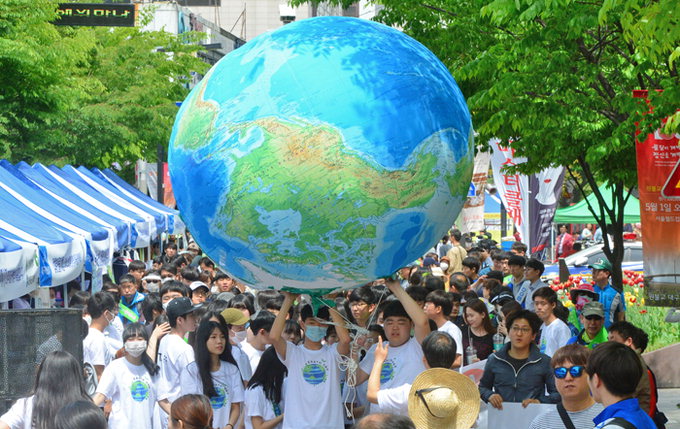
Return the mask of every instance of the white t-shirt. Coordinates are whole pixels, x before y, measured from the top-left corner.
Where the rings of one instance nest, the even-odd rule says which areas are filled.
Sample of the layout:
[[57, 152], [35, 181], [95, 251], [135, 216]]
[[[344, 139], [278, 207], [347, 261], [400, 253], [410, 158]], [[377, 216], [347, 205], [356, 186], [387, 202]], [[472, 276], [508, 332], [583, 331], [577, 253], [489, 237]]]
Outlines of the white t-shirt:
[[449, 334], [454, 340], [456, 344], [456, 355], [462, 355], [464, 351], [463, 352], [462, 332], [459, 327], [450, 321], [446, 321], [437, 331], [445, 332]]
[[254, 374], [259, 363], [261, 357], [264, 352], [254, 348], [249, 342], [245, 341], [241, 343], [241, 349], [248, 357], [251, 370], [251, 373]]
[[[381, 389], [390, 389], [402, 386], [405, 384], [412, 384], [415, 377], [426, 369], [423, 363], [423, 353], [421, 345], [415, 338], [411, 338], [401, 346], [395, 347], [390, 346], [387, 358], [382, 366], [381, 375]], [[369, 375], [373, 366], [375, 349], [378, 344], [374, 344], [360, 364], [360, 369]], [[384, 412], [378, 404], [370, 404], [370, 413], [380, 413]]]
[[[246, 407], [244, 424], [246, 429], [253, 429], [252, 421], [252, 417], [259, 416], [265, 421], [271, 420], [277, 417], [274, 404], [266, 398], [263, 388], [258, 385], [258, 386], [245, 390], [245, 401]], [[284, 413], [284, 407], [283, 394], [282, 399], [279, 404], [279, 412]], [[278, 424], [272, 429], [282, 429], [282, 424]]]
[[237, 363], [241, 376], [244, 381], [249, 381], [252, 376], [252, 373], [250, 365], [250, 361], [246, 353], [242, 349], [240, 345], [232, 345], [232, 355]]
[[168, 399], [170, 402], [174, 402], [181, 394], [180, 375], [183, 369], [187, 367], [189, 363], [194, 362], [194, 353], [192, 347], [185, 342], [180, 336], [173, 334], [169, 334], [162, 338], [159, 345], [157, 362], [160, 368], [159, 374], [158, 391], [158, 400]]
[[153, 412], [156, 401], [156, 377], [151, 376], [144, 365], [134, 365], [125, 358], [121, 358], [113, 361], [106, 367], [98, 384], [96, 391], [112, 401], [112, 410], [108, 422], [109, 429], [126, 429], [130, 428], [153, 429]]
[[[218, 396], [210, 397], [210, 401], [213, 411], [213, 428], [222, 428], [228, 424], [231, 410], [232, 403], [243, 403], [244, 399], [244, 390], [242, 380], [238, 368], [234, 365], [228, 362], [221, 361], [219, 370], [211, 373], [213, 384]], [[204, 394], [202, 383], [196, 362], [190, 362], [182, 371], [180, 376], [181, 394]]]
[[113, 358], [108, 349], [105, 335], [99, 330], [90, 327], [87, 335], [83, 341], [83, 360], [85, 363], [89, 363], [94, 366], [107, 366]]
[[[593, 419], [604, 409], [602, 405], [603, 404], [595, 403], [592, 406], [582, 411], [576, 412], [567, 411], [568, 415], [576, 428], [590, 428], [594, 426]], [[565, 429], [565, 426], [556, 408], [548, 412], [541, 414], [534, 419], [528, 429]]]
[[378, 392], [377, 399], [378, 405], [383, 413], [403, 415], [408, 417], [408, 400], [411, 384], [404, 384], [396, 388], [386, 389], [381, 388]]
[[567, 325], [560, 319], [555, 319], [549, 326], [544, 323], [541, 327], [540, 346], [540, 351], [548, 356], [552, 357], [556, 350], [565, 345], [571, 337], [571, 331]]
[[288, 401], [282, 425], [283, 429], [344, 429], [343, 407], [341, 395], [340, 374], [338, 363], [340, 356], [337, 350], [337, 343], [332, 346], [324, 345], [318, 350], [311, 350], [307, 348], [303, 344], [297, 345], [287, 341], [286, 359], [279, 358], [288, 370], [288, 374], [283, 397], [296, 399]]
[[0, 417], [0, 421], [8, 425], [12, 429], [32, 429], [31, 420], [32, 422], [33, 396], [30, 397], [18, 399], [16, 403], [3, 415]]

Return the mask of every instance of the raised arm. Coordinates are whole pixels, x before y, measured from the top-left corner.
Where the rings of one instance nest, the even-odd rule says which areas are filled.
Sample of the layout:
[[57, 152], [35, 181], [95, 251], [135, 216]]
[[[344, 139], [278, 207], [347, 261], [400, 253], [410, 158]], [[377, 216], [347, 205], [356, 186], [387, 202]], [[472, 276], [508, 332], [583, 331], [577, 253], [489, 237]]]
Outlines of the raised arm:
[[345, 325], [345, 321], [337, 310], [331, 307], [329, 310], [330, 315], [335, 327], [336, 333], [338, 337], [339, 341], [337, 344], [337, 350], [341, 355], [348, 356], [350, 352], [350, 348], [351, 338], [349, 333]]
[[156, 326], [149, 339], [147, 348], [146, 353], [151, 359], [156, 364], [158, 346], [162, 337], [163, 337], [171, 332], [171, 328], [168, 322]]
[[294, 301], [298, 295], [287, 292], [283, 292], [285, 299], [270, 331], [269, 336], [272, 345], [280, 356], [285, 360], [286, 356], [287, 343], [282, 336], [285, 327], [286, 317]]
[[368, 381], [367, 390], [367, 398], [370, 403], [378, 404], [378, 395], [381, 385], [380, 378], [383, 364], [386, 359], [388, 352], [388, 345], [383, 346], [382, 338], [379, 337], [379, 342], [375, 350], [374, 357], [374, 361]]
[[423, 310], [406, 292], [401, 286], [399, 282], [390, 279], [385, 282], [388, 288], [402, 304], [405, 310], [411, 319], [414, 325], [415, 335], [416, 340], [421, 343], [430, 332], [429, 321], [427, 316]]

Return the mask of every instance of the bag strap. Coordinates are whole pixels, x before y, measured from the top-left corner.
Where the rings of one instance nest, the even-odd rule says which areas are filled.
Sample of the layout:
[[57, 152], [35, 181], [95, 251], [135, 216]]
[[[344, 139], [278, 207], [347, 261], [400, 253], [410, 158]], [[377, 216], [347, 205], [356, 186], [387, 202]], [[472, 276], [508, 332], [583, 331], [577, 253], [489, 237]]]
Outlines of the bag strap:
[[616, 425], [621, 427], [625, 429], [638, 429], [635, 425], [628, 421], [622, 418], [618, 417], [615, 418], [614, 418], [608, 423], [603, 427], [605, 428], [610, 425]]
[[567, 429], [576, 429], [566, 410], [561, 402], [557, 404], [557, 409], [561, 419], [566, 428]]

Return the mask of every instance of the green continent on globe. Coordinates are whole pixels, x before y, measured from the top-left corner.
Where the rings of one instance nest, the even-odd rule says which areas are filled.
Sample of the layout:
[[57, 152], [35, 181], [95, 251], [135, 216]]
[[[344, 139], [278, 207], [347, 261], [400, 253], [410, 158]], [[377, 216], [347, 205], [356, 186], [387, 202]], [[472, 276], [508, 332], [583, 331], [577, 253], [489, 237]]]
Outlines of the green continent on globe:
[[[374, 246], [368, 240], [355, 252], [346, 253], [358, 239], [376, 238], [376, 228], [371, 221], [393, 209], [420, 208], [433, 198], [437, 187], [437, 157], [430, 153], [416, 153], [402, 170], [390, 171], [366, 160], [344, 145], [341, 134], [331, 126], [302, 122], [292, 123], [269, 117], [232, 126], [229, 131], [244, 135], [255, 126], [263, 132], [263, 143], [242, 157], [230, 155], [235, 165], [229, 179], [229, 191], [216, 219], [217, 227], [227, 235], [252, 243], [256, 238], [258, 250], [270, 261], [288, 264], [311, 264], [329, 261], [344, 274], [349, 275], [352, 270], [342, 270], [343, 266], [351, 268], [353, 264], [364, 263], [373, 256]], [[258, 219], [262, 212], [290, 210], [300, 214], [300, 226], [295, 230], [287, 230], [279, 237]], [[296, 249], [279, 249], [280, 240], [294, 241]]]
[[199, 90], [191, 93], [183, 103], [188, 105], [177, 129], [177, 134], [174, 141], [177, 146], [188, 150], [197, 149], [208, 144], [215, 130], [214, 122], [219, 112], [219, 106], [217, 103], [204, 99], [204, 93], [211, 74], [214, 69], [211, 69], [209, 73], [201, 81]]

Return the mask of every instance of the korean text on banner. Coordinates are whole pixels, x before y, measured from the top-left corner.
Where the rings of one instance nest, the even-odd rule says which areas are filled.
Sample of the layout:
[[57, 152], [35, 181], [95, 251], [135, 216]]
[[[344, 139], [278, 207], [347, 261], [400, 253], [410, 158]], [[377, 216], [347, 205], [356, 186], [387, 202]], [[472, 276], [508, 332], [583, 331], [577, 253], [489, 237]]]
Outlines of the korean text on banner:
[[473, 195], [468, 195], [461, 213], [462, 221], [461, 228], [462, 232], [470, 232], [483, 230], [485, 226], [484, 221], [484, 202], [490, 157], [490, 152], [484, 152], [478, 151], [475, 156], [471, 190], [473, 190]]
[[515, 156], [515, 150], [510, 147], [505, 145], [498, 139], [493, 139], [489, 143], [492, 148], [492, 156], [491, 160], [494, 182], [497, 188], [499, 194], [508, 214], [513, 221], [516, 227], [519, 232], [521, 241], [528, 245], [530, 242], [530, 232], [528, 215], [529, 211], [529, 185], [527, 176], [516, 173], [510, 173], [504, 168], [527, 162], [526, 158]]
[[[680, 156], [679, 135], [664, 135], [658, 130], [642, 141], [642, 136], [638, 136], [636, 146], [640, 211], [642, 226], [643, 257], [647, 290], [647, 304], [662, 306], [676, 305], [680, 300], [680, 241]], [[635, 91], [634, 96], [638, 98], [646, 98], [646, 91]]]

